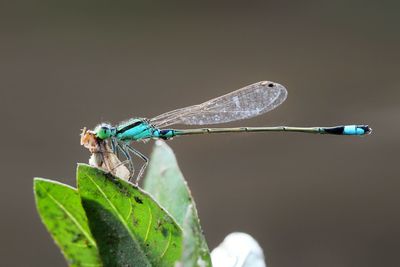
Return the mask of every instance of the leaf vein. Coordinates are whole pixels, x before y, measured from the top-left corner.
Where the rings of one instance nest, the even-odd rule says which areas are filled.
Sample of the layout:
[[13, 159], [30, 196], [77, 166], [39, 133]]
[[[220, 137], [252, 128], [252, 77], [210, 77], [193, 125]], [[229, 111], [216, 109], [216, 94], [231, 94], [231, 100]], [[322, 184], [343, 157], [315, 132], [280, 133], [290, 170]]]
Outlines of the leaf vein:
[[168, 250], [170, 246], [172, 233], [171, 232], [170, 230], [169, 232], [169, 236], [167, 244], [163, 252], [160, 256], [160, 259], [162, 259]]
[[152, 222], [152, 212], [149, 206], [147, 207], [149, 211], [149, 220], [147, 229], [145, 237], [144, 242], [146, 242], [149, 234]]
[[128, 221], [132, 213], [133, 207], [132, 206], [132, 202], [130, 198], [128, 198], [130, 205], [129, 206], [130, 208], [128, 213], [126, 217], [126, 221]]
[[130, 228], [128, 226], [126, 222], [127, 222], [122, 216], [121, 214], [111, 201], [107, 196], [106, 194], [94, 180], [90, 175], [86, 174], [85, 174], [96, 187], [103, 196], [110, 206], [114, 211], [118, 217], [121, 221], [124, 226], [127, 230], [130, 235], [131, 235], [132, 239], [135, 239], [134, 235]]
[[95, 242], [91, 237], [88, 232], [85, 231], [75, 217], [63, 206], [60, 202], [56, 200], [56, 198], [51, 195], [43, 186], [39, 184], [39, 185], [46, 193], [50, 198], [50, 199], [54, 201], [54, 203], [62, 209], [78, 228], [86, 237], [93, 246], [97, 247], [96, 243]]

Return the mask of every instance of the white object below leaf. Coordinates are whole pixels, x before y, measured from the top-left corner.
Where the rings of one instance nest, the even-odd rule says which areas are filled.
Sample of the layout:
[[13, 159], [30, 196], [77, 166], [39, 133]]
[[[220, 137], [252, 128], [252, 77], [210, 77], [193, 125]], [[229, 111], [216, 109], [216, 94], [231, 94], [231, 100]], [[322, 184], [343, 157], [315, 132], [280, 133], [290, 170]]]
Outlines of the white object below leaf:
[[228, 235], [221, 244], [212, 251], [211, 255], [213, 267], [266, 267], [264, 256], [262, 249], [254, 238], [245, 233], [235, 232]]

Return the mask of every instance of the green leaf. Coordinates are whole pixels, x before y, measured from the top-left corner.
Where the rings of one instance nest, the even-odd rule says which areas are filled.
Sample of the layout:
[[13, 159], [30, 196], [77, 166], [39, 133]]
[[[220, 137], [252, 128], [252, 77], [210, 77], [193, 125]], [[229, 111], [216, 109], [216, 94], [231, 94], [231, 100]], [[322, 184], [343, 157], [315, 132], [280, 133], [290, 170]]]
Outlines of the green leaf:
[[200, 227], [199, 221], [196, 214], [196, 210], [193, 205], [189, 205], [187, 211], [184, 222], [183, 227], [183, 233], [184, 237], [183, 244], [183, 249], [181, 261], [181, 266], [186, 267], [199, 267], [212, 266], [211, 262], [211, 258]]
[[150, 196], [131, 184], [95, 168], [83, 164], [78, 166], [78, 188], [82, 199], [82, 203], [88, 217], [93, 235], [97, 242], [104, 266], [173, 266], [176, 261], [180, 259], [182, 252], [182, 230], [172, 217], [155, 202]]
[[34, 178], [34, 190], [37, 208], [42, 221], [60, 248], [69, 264], [71, 266], [89, 267], [102, 266], [96, 244], [91, 234], [85, 212], [81, 204], [80, 198], [78, 193], [75, 189], [63, 184], [39, 178]]
[[195, 204], [185, 180], [180, 170], [173, 152], [169, 146], [164, 141], [157, 141], [152, 154], [146, 177], [144, 181], [144, 189], [154, 197], [174, 218], [184, 230], [184, 249], [182, 262], [183, 266], [211, 266], [211, 262], [210, 253], [204, 236], [202, 232]]

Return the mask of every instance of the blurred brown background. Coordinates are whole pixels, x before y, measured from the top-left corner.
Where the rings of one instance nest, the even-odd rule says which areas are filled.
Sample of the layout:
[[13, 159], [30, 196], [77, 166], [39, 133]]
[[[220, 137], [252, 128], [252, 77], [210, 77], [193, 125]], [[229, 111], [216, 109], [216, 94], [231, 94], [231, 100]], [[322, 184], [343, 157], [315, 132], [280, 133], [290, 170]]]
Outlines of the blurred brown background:
[[[284, 84], [290, 92], [287, 101], [280, 107], [264, 116], [230, 125], [260, 126], [285, 125], [304, 126], [355, 123], [369, 123], [374, 129], [374, 134], [364, 138], [291, 134], [243, 134], [176, 138], [170, 142], [196, 199], [202, 223], [210, 248], [214, 248], [230, 231], [244, 231], [253, 235], [261, 244], [270, 267], [313, 266], [387, 266], [399, 266], [400, 236], [400, 190], [398, 154], [400, 128], [399, 124], [400, 6], [399, 1], [244, 1], [240, 2], [102, 1], [0, 1], [0, 112], [2, 119], [1, 136], [3, 141], [1, 153], [2, 185], [0, 189], [1, 221], [0, 266], [66, 266], [64, 259], [41, 223], [35, 209], [32, 191], [32, 178], [37, 175], [74, 185], [76, 162], [87, 162], [89, 153], [79, 145], [79, 133], [82, 126], [93, 127], [101, 121], [117, 122], [133, 116], [154, 116], [172, 109], [198, 103], [254, 82], [267, 79]], [[138, 148], [147, 153], [151, 151], [151, 144], [137, 144]]]

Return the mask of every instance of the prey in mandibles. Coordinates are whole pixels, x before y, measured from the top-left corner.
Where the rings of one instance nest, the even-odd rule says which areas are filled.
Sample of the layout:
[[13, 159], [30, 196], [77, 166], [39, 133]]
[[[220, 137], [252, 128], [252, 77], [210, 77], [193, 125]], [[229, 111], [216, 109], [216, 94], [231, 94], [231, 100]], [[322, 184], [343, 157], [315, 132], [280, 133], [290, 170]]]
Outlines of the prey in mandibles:
[[128, 162], [121, 162], [117, 155], [113, 151], [109, 145], [107, 141], [101, 140], [96, 137], [93, 131], [87, 130], [84, 128], [81, 134], [81, 144], [90, 151], [91, 155], [89, 159], [89, 164], [95, 167], [97, 167], [114, 175], [125, 180], [129, 180], [132, 175], [125, 164]]

